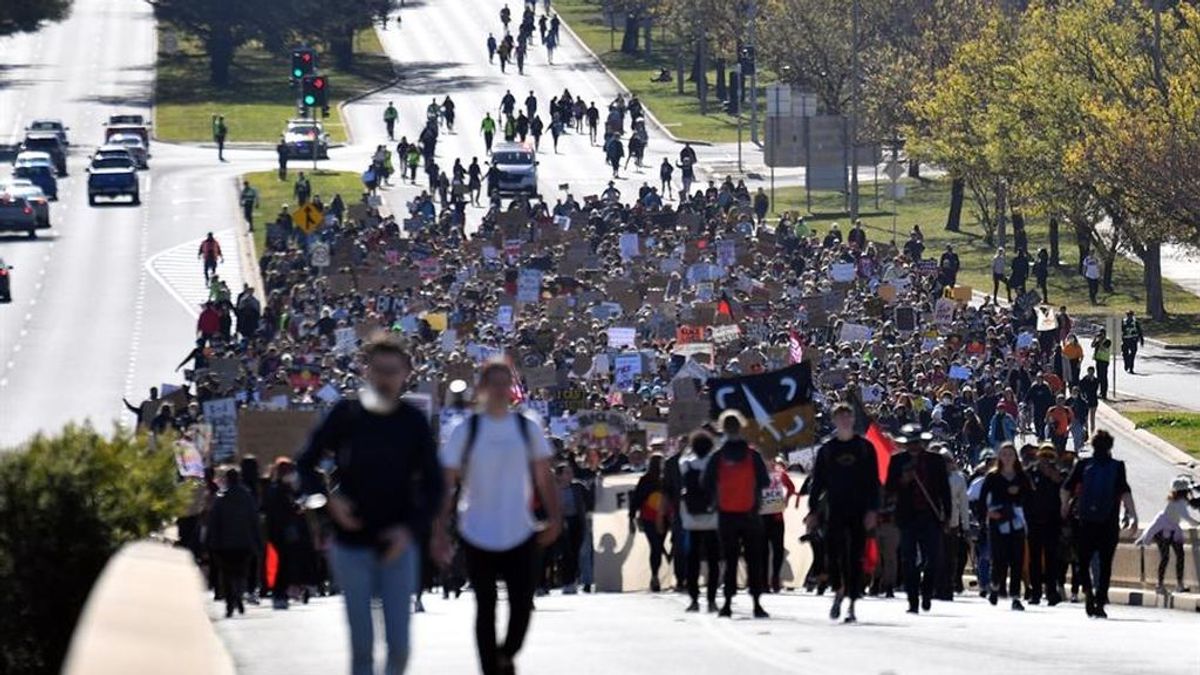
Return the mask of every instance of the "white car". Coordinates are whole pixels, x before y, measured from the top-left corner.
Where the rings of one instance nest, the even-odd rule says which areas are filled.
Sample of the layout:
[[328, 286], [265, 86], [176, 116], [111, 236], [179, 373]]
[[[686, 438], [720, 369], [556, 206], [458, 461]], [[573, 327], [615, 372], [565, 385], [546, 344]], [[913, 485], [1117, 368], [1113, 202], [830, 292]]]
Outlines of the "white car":
[[283, 135], [283, 139], [291, 158], [307, 159], [313, 157], [314, 143], [316, 147], [316, 158], [323, 159], [328, 159], [329, 136], [325, 131], [321, 122], [313, 119], [293, 119], [288, 121]]
[[117, 146], [125, 148], [130, 154], [136, 166], [140, 169], [148, 169], [148, 164], [149, 152], [141, 136], [134, 134], [113, 134], [107, 141], [106, 146]]
[[497, 171], [497, 188], [500, 195], [521, 194], [536, 195], [538, 190], [537, 167], [538, 163], [533, 147], [526, 144], [514, 143], [501, 143], [494, 147], [490, 163]]
[[33, 209], [38, 229], [46, 229], [50, 227], [50, 217], [49, 200], [42, 189], [29, 180], [20, 178], [13, 178], [4, 183], [0, 183], [0, 192], [23, 198]]

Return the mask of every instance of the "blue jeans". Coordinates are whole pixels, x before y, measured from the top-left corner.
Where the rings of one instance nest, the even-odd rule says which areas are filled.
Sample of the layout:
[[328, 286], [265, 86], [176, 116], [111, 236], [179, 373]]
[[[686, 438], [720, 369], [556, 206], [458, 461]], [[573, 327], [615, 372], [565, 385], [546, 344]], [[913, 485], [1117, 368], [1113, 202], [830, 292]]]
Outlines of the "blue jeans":
[[374, 675], [373, 657], [374, 639], [371, 605], [372, 598], [379, 597], [382, 602], [386, 641], [388, 650], [385, 672], [389, 675], [399, 675], [405, 671], [409, 649], [409, 621], [411, 610], [411, 597], [415, 587], [419, 552], [415, 543], [396, 559], [388, 563], [383, 563], [373, 548], [353, 547], [337, 543], [331, 547], [330, 562], [334, 578], [343, 593], [349, 626], [352, 656], [351, 675]]

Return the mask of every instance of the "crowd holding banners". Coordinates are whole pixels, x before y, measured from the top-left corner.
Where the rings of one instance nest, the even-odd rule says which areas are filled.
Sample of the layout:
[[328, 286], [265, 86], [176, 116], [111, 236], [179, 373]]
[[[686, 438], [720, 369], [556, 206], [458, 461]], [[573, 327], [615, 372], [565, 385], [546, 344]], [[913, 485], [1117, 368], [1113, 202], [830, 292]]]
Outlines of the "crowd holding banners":
[[[357, 392], [363, 381], [356, 343], [379, 329], [403, 335], [414, 358], [410, 397], [433, 423], [445, 418], [440, 410], [454, 381], [472, 382], [476, 366], [497, 355], [509, 358], [517, 375], [510, 397], [540, 415], [562, 461], [573, 460], [604, 474], [644, 470], [648, 451], [674, 452], [681, 440], [725, 409], [739, 410], [751, 421], [746, 434], [764, 455], [811, 464], [805, 451], [832, 428], [829, 412], [837, 402], [852, 400], [879, 429], [898, 437], [906, 425], [917, 424], [961, 466], [969, 468], [1023, 431], [1052, 440], [1065, 462], [1095, 424], [1072, 410], [1096, 408], [1095, 390], [1081, 373], [1071, 317], [1041, 304], [1035, 291], [1020, 294], [1011, 306], [972, 304], [973, 290], [957, 285], [958, 259], [950, 247], [935, 261], [926, 257], [919, 227], [903, 243], [871, 241], [860, 224], [820, 232], [791, 213], [765, 223], [747, 186], [727, 178], [670, 205], [645, 184], [634, 202], [624, 203], [613, 191], [578, 202], [567, 189], [556, 203], [494, 200], [479, 223], [467, 223], [459, 191], [453, 204], [423, 191], [407, 205], [407, 214], [384, 215], [375, 194], [346, 205], [338, 195], [326, 208], [318, 194], [306, 202], [323, 213], [317, 228], [299, 228], [286, 207], [269, 227], [261, 260], [264, 302], [247, 287], [235, 300], [218, 287], [209, 308], [223, 317], [194, 350], [193, 388], [169, 418], [180, 429], [203, 420], [208, 436], [180, 457], [187, 474], [195, 474], [196, 447], [210, 465], [249, 455], [290, 455], [318, 412]], [[897, 547], [880, 536], [880, 569], [895, 576]], [[592, 541], [588, 531], [580, 576], [586, 576]], [[882, 505], [879, 532], [893, 524]], [[1077, 442], [1067, 448], [1064, 422]]]

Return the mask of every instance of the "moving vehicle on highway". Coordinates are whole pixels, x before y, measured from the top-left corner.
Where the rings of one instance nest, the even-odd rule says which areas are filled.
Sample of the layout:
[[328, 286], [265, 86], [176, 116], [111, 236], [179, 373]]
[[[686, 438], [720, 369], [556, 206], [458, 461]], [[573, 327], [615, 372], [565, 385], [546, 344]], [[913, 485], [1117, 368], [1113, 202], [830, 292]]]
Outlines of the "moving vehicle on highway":
[[109, 125], [105, 127], [104, 135], [106, 144], [112, 144], [114, 137], [132, 135], [139, 138], [148, 151], [150, 144], [150, 132], [147, 126], [139, 124], [121, 124], [119, 125]]
[[129, 153], [136, 166], [140, 169], [148, 169], [149, 151], [142, 136], [134, 133], [118, 133], [110, 136], [107, 140], [106, 146], [117, 146], [125, 148]]
[[0, 232], [25, 232], [31, 238], [35, 238], [38, 227], [37, 218], [32, 204], [24, 198], [7, 192], [0, 192]]
[[70, 129], [61, 120], [50, 118], [40, 118], [32, 121], [26, 128], [26, 133], [53, 133], [58, 136], [63, 146], [69, 146], [69, 140], [66, 132]]
[[48, 229], [50, 225], [50, 216], [49, 199], [39, 186], [27, 179], [21, 178], [13, 178], [0, 184], [0, 193], [5, 193], [24, 198], [33, 208], [38, 229]]
[[149, 126], [144, 116], [140, 114], [115, 114], [109, 116], [106, 126], [125, 125]]
[[329, 136], [325, 131], [321, 122], [311, 119], [302, 118], [289, 120], [284, 130], [283, 139], [291, 158], [313, 158], [314, 143], [316, 147], [316, 158], [321, 159], [328, 159]]
[[54, 164], [49, 154], [37, 151], [28, 151], [18, 154], [14, 162], [13, 177], [28, 180], [40, 187], [47, 197], [56, 201], [58, 197], [58, 184]]
[[6, 264], [3, 258], [0, 258], [0, 302], [8, 303], [12, 301], [11, 292], [11, 281], [10, 276], [12, 267]]
[[95, 206], [99, 197], [113, 198], [123, 196], [129, 196], [133, 205], [140, 205], [140, 187], [135, 163], [127, 150], [110, 146], [104, 146], [94, 156], [88, 170], [88, 204]]
[[537, 170], [538, 163], [533, 147], [526, 144], [514, 143], [500, 143], [494, 147], [490, 163], [499, 172], [497, 184], [499, 194], [504, 195], [521, 194], [536, 195], [538, 187]]
[[36, 151], [47, 153], [53, 162], [58, 177], [67, 176], [67, 149], [57, 134], [52, 132], [28, 132], [19, 148], [19, 152]]

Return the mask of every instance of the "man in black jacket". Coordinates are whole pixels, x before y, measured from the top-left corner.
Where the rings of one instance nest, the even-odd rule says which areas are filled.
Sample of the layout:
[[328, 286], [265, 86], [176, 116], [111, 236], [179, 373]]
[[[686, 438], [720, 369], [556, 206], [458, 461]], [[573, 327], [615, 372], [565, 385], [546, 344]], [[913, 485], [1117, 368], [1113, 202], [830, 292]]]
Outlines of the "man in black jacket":
[[813, 469], [808, 518], [824, 520], [829, 567], [830, 583], [836, 594], [830, 613], [831, 619], [839, 619], [844, 596], [850, 596], [850, 604], [845, 623], [856, 622], [855, 605], [863, 586], [861, 564], [867, 533], [875, 528], [880, 496], [878, 465], [873, 445], [854, 432], [854, 411], [848, 403], [838, 403], [831, 412], [837, 431], [819, 448]]
[[244, 614], [243, 598], [247, 576], [247, 564], [254, 551], [261, 550], [262, 546], [258, 520], [258, 506], [254, 497], [242, 482], [238, 469], [229, 466], [222, 474], [223, 489], [217, 497], [209, 514], [207, 525], [207, 544], [218, 566], [220, 582], [226, 606], [226, 618], [231, 617], [235, 611]]
[[896, 497], [896, 521], [901, 531], [901, 554], [905, 576], [905, 588], [909, 604], [908, 613], [918, 614], [918, 600], [922, 610], [929, 612], [942, 549], [941, 539], [952, 506], [945, 460], [938, 454], [926, 450], [926, 445], [932, 438], [931, 434], [923, 431], [919, 425], [909, 424], [901, 428], [901, 436], [895, 440], [907, 450], [891, 458], [885, 489]]
[[1064, 478], [1057, 464], [1058, 453], [1052, 443], [1044, 443], [1038, 448], [1036, 470], [1029, 472], [1033, 488], [1030, 502], [1025, 509], [1028, 522], [1029, 584], [1032, 594], [1030, 598], [1031, 604], [1039, 604], [1044, 590], [1049, 605], [1054, 606], [1062, 600], [1058, 592], [1059, 548], [1062, 529], [1060, 491]]
[[337, 531], [330, 553], [333, 574], [345, 597], [350, 629], [353, 674], [373, 672], [373, 634], [371, 603], [374, 595], [382, 600], [388, 655], [387, 672], [402, 672], [407, 662], [410, 606], [420, 555], [415, 542], [428, 539], [443, 493], [443, 482], [432, 432], [423, 412], [399, 399], [412, 369], [410, 357], [390, 334], [372, 338], [364, 348], [367, 387], [361, 391], [358, 399], [342, 399], [317, 426], [296, 462], [306, 494], [324, 492], [324, 483], [317, 466], [330, 455], [336, 463], [334, 486], [326, 504]]

